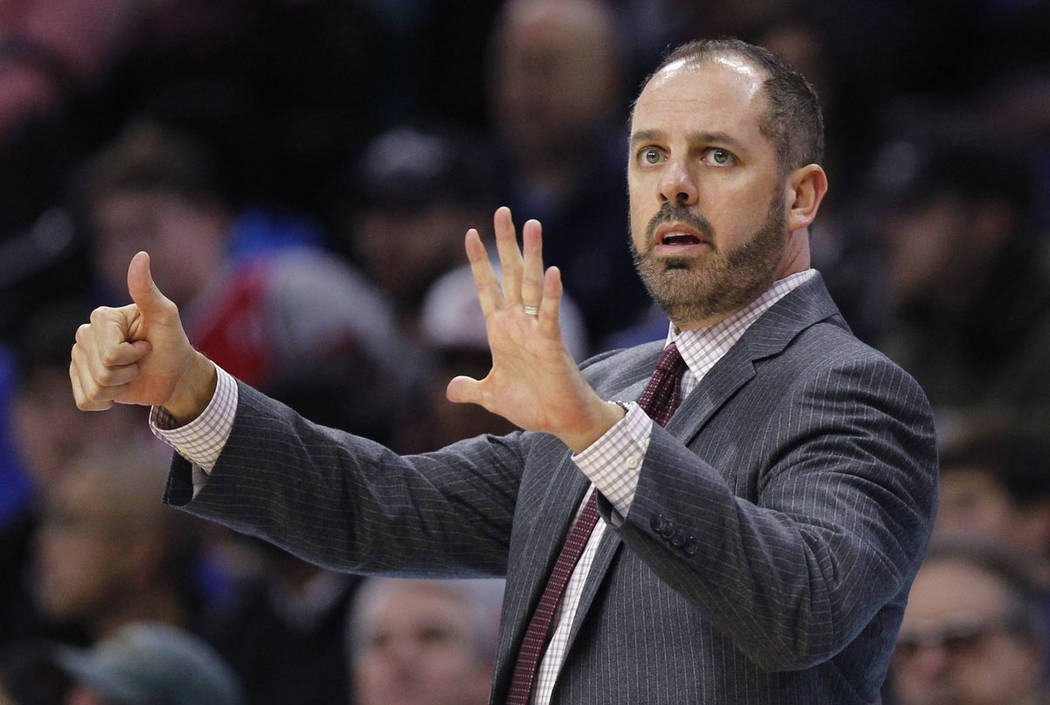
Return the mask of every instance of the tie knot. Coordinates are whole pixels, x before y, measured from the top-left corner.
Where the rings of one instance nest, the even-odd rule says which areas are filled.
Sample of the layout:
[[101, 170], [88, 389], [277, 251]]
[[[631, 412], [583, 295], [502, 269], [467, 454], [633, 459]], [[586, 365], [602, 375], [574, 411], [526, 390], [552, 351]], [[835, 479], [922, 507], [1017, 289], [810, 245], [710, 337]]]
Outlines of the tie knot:
[[639, 400], [640, 407], [657, 423], [663, 427], [667, 424], [681, 400], [680, 387], [682, 378], [687, 366], [673, 342], [664, 349], [657, 363], [656, 368]]
[[676, 373], [684, 370], [686, 365], [674, 342], [665, 347], [656, 365], [656, 369], [661, 372], [668, 373]]

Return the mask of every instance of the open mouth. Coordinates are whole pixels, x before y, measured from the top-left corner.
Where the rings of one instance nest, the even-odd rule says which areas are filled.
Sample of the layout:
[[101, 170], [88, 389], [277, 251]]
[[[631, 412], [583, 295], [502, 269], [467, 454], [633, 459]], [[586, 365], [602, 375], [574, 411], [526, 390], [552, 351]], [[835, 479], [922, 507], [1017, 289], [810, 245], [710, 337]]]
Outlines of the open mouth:
[[699, 244], [702, 242], [695, 234], [673, 231], [662, 235], [658, 240], [659, 244], [675, 246], [676, 245], [694, 245]]
[[700, 246], [711, 245], [710, 240], [702, 235], [696, 228], [682, 222], [666, 222], [658, 227], [654, 233], [654, 245], [659, 249], [693, 248]]

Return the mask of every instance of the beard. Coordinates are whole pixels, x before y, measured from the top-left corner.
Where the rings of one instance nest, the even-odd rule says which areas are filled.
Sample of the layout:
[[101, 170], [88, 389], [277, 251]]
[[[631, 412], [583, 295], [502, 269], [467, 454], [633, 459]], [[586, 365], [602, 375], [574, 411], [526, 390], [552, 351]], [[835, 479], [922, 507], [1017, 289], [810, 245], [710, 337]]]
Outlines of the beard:
[[[716, 248], [713, 228], [706, 219], [683, 205], [665, 202], [646, 228], [645, 250], [639, 251], [632, 237], [630, 245], [636, 268], [646, 288], [654, 300], [679, 329], [684, 325], [726, 316], [744, 307], [753, 301], [772, 285], [787, 242], [786, 217], [779, 199], [773, 197], [764, 223], [746, 242], [734, 249], [723, 252]], [[668, 257], [657, 259], [651, 253], [655, 240], [654, 231], [663, 222], [681, 222], [694, 226], [705, 238], [712, 250], [698, 257]]]

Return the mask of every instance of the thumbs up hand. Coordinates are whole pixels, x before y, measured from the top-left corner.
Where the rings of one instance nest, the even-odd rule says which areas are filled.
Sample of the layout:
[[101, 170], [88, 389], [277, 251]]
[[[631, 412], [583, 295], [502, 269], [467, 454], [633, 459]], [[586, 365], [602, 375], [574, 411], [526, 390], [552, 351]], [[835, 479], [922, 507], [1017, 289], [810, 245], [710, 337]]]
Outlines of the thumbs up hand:
[[183, 329], [176, 305], [161, 293], [151, 277], [149, 254], [140, 251], [131, 261], [128, 272], [128, 287], [133, 303], [119, 308], [99, 307], [92, 312], [90, 322], [79, 327], [71, 355], [70, 376], [76, 405], [83, 410], [104, 410], [117, 403], [163, 406], [182, 424], [202, 413], [213, 393], [216, 376], [214, 366], [191, 346]]

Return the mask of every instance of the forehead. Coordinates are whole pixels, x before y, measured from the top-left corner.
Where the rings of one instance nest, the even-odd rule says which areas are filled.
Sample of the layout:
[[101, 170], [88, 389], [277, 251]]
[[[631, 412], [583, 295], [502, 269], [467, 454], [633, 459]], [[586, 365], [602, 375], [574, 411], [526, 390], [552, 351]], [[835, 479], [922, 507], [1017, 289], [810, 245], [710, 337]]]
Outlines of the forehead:
[[655, 74], [644, 87], [636, 103], [632, 118], [632, 133], [657, 130], [669, 133], [716, 132], [731, 135], [744, 142], [769, 143], [760, 128], [760, 120], [767, 106], [763, 86], [766, 77], [763, 71], [744, 59], [733, 55], [717, 55], [700, 61], [680, 60], [666, 66]]
[[467, 621], [467, 610], [458, 598], [441, 589], [418, 584], [388, 585], [384, 591], [373, 596], [361, 606], [362, 613], [361, 626], [366, 629], [378, 629], [387, 627], [393, 624], [404, 625], [439, 621], [451, 623], [459, 623]]
[[905, 622], [912, 623], [928, 620], [935, 621], [957, 614], [966, 613], [976, 617], [998, 616], [1006, 607], [1009, 598], [1006, 586], [996, 577], [963, 561], [943, 559], [929, 562], [921, 569], [913, 584], [905, 613]]
[[980, 466], [961, 465], [948, 468], [943, 468], [939, 479], [941, 491], [948, 491], [955, 494], [972, 493], [977, 494], [976, 499], [999, 501], [1003, 499], [1010, 500], [1006, 489], [991, 472]]

